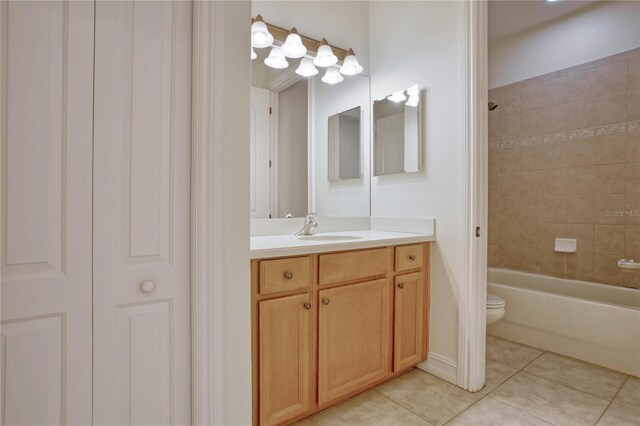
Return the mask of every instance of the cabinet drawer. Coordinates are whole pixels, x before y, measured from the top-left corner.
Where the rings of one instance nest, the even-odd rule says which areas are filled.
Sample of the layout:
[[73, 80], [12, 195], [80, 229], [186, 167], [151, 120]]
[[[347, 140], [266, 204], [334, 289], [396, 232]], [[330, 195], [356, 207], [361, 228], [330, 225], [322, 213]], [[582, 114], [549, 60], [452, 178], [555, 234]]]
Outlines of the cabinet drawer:
[[423, 264], [423, 246], [419, 243], [414, 245], [400, 246], [395, 248], [395, 271], [404, 271], [422, 268]]
[[319, 285], [324, 285], [350, 281], [372, 277], [384, 275], [388, 272], [389, 266], [389, 248], [381, 248], [379, 249], [367, 250], [321, 255], [319, 258]]
[[262, 261], [260, 263], [260, 294], [268, 294], [294, 290], [307, 288], [310, 284], [311, 280], [311, 261], [310, 257], [301, 257], [297, 258], [292, 258]]

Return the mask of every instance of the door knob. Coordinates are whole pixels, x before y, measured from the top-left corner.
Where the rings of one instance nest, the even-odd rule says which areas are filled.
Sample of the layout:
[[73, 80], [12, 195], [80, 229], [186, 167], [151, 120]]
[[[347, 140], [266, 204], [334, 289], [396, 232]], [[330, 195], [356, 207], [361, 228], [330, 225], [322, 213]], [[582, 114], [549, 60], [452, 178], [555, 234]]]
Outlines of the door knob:
[[330, 302], [329, 298], [325, 297], [322, 299], [322, 303], [325, 305], [328, 305]]
[[303, 305], [304, 309], [309, 310], [311, 309], [311, 303], [307, 302]]
[[291, 272], [287, 272], [286, 271], [285, 276], [288, 279], [292, 279], [293, 277], [293, 273]]
[[399, 283], [398, 286], [401, 290], [402, 289], [404, 288], [404, 283]]
[[152, 292], [155, 288], [155, 283], [152, 281], [144, 281], [141, 285], [140, 287], [143, 293], [148, 293]]

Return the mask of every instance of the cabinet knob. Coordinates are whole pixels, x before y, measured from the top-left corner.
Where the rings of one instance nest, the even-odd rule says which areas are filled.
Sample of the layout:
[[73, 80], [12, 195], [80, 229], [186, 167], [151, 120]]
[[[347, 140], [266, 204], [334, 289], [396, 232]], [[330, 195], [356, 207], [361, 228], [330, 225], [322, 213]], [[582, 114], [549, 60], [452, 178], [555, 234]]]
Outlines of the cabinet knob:
[[398, 288], [403, 289], [404, 287], [404, 283], [399, 283], [398, 286]]
[[287, 279], [292, 279], [293, 277], [293, 273], [289, 271], [285, 273], [286, 280]]
[[309, 310], [311, 309], [311, 303], [307, 302], [303, 305], [304, 309]]
[[322, 302], [324, 305], [328, 305], [330, 302], [329, 298], [325, 297], [323, 297]]
[[411, 255], [410, 254], [409, 259], [413, 261], [416, 260], [416, 256], [415, 255]]
[[148, 293], [152, 292], [155, 288], [155, 283], [152, 281], [144, 281], [141, 285], [140, 287], [142, 292], [147, 293]]

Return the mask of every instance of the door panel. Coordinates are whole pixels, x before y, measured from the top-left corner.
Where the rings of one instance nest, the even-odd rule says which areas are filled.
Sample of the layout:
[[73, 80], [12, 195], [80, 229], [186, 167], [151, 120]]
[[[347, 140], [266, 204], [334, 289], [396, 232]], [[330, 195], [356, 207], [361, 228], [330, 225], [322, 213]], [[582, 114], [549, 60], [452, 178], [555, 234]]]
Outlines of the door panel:
[[1, 64], [2, 194], [2, 351], [0, 397], [3, 424], [91, 424], [91, 211], [94, 13], [92, 2], [44, 2], [0, 2]]
[[280, 424], [310, 410], [311, 376], [311, 310], [304, 308], [305, 303], [310, 303], [310, 295], [298, 295], [259, 302], [259, 322], [260, 336], [259, 341], [260, 363], [260, 425]]
[[270, 189], [269, 151], [270, 137], [270, 116], [269, 112], [270, 104], [270, 92], [265, 89], [251, 87], [250, 106], [250, 217], [253, 219], [269, 217]]
[[189, 242], [191, 90], [191, 2], [115, 2], [99, 1], [96, 5], [96, 40], [94, 178], [94, 423], [99, 424], [188, 424], [190, 420], [190, 311]]
[[421, 273], [414, 273], [395, 277], [395, 306], [394, 329], [394, 373], [414, 365], [422, 360], [423, 332], [424, 281]]
[[318, 374], [319, 386], [319, 405], [324, 404], [389, 376], [390, 362], [389, 354], [390, 344], [390, 306], [388, 280], [383, 279], [360, 284], [356, 284], [319, 291], [319, 370]]

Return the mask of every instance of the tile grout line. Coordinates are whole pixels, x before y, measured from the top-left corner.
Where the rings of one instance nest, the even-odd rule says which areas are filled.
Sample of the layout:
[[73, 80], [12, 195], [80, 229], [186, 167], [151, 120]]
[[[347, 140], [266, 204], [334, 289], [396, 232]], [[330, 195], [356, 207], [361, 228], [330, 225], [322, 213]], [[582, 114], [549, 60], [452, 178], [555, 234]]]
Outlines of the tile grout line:
[[[569, 384], [554, 380], [555, 379], [542, 376], [530, 371], [525, 371], [523, 370], [536, 360], [534, 359], [520, 370], [517, 372], [522, 372], [536, 376], [536, 377], [544, 379], [556, 384], [562, 385], [574, 390], [608, 402], [614, 401], [606, 399], [601, 396], [595, 395], [587, 391], [580, 389], [576, 388]], [[616, 392], [613, 398], [615, 398], [622, 387], [627, 381], [629, 376], [624, 373], [613, 370], [610, 370], [616, 373], [625, 375], [626, 376], [620, 388]], [[602, 367], [595, 364], [587, 363], [587, 362], [575, 359], [576, 358], [565, 357], [565, 358], [578, 361], [578, 362], [593, 365], [597, 367]], [[557, 354], [553, 352], [546, 351], [535, 359], [537, 359], [545, 353], [548, 353], [554, 355], [558, 355], [562, 356], [561, 354]]]
[[478, 391], [482, 396], [476, 401], [455, 415], [443, 424], [443, 426], [445, 426], [451, 423], [452, 421], [477, 404], [488, 396], [487, 394], [483, 394]]
[[603, 411], [598, 418], [595, 423], [595, 425], [597, 425], [615, 400], [624, 386], [629, 380], [630, 376], [626, 376], [628, 377], [625, 379], [620, 387], [615, 394], [611, 401], [610, 400], [607, 406]]
[[[420, 418], [426, 422], [430, 425], [435, 426], [432, 422], [425, 418], [421, 415], [406, 407], [386, 395], [378, 390], [376, 385], [372, 390], [390, 401], [394, 404], [406, 411]], [[397, 377], [401, 377], [403, 375], [401, 375]], [[405, 374], [407, 373], [402, 373]]]

